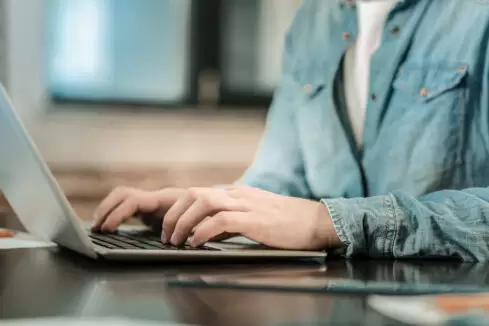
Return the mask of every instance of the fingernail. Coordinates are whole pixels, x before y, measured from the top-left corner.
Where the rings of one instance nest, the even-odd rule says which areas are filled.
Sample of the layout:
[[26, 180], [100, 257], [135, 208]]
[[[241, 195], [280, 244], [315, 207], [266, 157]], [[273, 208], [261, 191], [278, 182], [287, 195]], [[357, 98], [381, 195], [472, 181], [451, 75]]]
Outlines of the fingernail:
[[161, 241], [163, 244], [167, 244], [168, 243], [166, 235], [163, 233], [161, 235]]
[[197, 247], [197, 243], [195, 241], [193, 237], [190, 237], [188, 240], [189, 245], [192, 247]]

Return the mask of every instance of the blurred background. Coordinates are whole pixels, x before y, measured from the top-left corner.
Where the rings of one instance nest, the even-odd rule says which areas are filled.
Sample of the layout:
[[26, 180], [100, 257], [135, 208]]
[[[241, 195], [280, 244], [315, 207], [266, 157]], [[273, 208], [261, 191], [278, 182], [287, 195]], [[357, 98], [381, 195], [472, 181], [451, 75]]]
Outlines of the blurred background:
[[230, 183], [239, 177], [252, 160], [264, 127], [265, 117], [272, 93], [280, 78], [281, 56], [283, 38], [298, 5], [299, 0], [0, 0], [0, 79], [6, 87], [16, 108], [58, 180], [72, 202], [82, 210], [81, 215], [88, 217], [93, 206], [117, 184], [153, 189], [170, 186], [188, 187]]

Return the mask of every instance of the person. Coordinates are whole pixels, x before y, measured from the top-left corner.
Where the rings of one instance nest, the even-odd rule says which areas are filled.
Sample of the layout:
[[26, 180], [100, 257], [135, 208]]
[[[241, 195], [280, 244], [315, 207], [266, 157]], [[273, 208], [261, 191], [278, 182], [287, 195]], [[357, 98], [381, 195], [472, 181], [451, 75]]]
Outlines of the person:
[[489, 259], [489, 188], [489, 133], [489, 3], [482, 1], [399, 0], [373, 1], [333, 0], [329, 1], [307, 0], [302, 2], [285, 38], [282, 79], [271, 104], [264, 135], [253, 163], [237, 183], [227, 188], [162, 189], [154, 192], [122, 188], [114, 190], [97, 208], [94, 230], [110, 232], [135, 213], [150, 213], [161, 218], [162, 240], [178, 245], [186, 241], [196, 246], [238, 234], [265, 245], [281, 248], [329, 250], [332, 255], [393, 259], [414, 258], [436, 258], [484, 261]]

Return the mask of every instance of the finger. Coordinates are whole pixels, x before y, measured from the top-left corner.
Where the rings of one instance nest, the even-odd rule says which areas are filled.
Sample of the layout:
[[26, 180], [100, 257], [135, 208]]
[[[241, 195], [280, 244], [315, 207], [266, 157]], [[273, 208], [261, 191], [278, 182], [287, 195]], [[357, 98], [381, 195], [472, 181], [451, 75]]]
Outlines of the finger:
[[180, 245], [185, 242], [192, 232], [192, 229], [200, 223], [207, 217], [212, 216], [218, 212], [223, 211], [240, 211], [243, 207], [238, 199], [230, 198], [224, 191], [207, 191], [203, 190], [199, 197], [178, 219], [170, 239], [170, 242], [174, 245]]
[[177, 219], [172, 233], [169, 235], [170, 243], [176, 246], [180, 245], [185, 242], [194, 227], [200, 222], [208, 216], [213, 214], [210, 210], [210, 208], [205, 201], [200, 199], [196, 201], [184, 212]]
[[[192, 235], [194, 234], [198, 226], [197, 224], [196, 226], [194, 226], [191, 233], [192, 233]], [[203, 221], [200, 223], [202, 223], [208, 219], [212, 218], [212, 216], [209, 216], [205, 217]]]
[[104, 222], [100, 228], [102, 232], [115, 232], [120, 225], [135, 214], [138, 210], [138, 204], [137, 197], [129, 197], [113, 210], [106, 218]]
[[129, 196], [132, 190], [129, 188], [120, 187], [122, 188], [117, 188], [110, 193], [100, 204], [97, 208], [94, 214], [95, 222], [91, 230], [97, 231], [101, 229], [100, 228], [104, 222], [107, 216], [118, 206]]
[[175, 202], [168, 211], [165, 215], [162, 222], [162, 230], [161, 239], [164, 244], [170, 240], [179, 217], [195, 202], [196, 198], [193, 194], [191, 195], [187, 194]]
[[246, 234], [250, 233], [249, 230], [251, 224], [247, 213], [239, 212], [220, 212], [212, 217], [203, 221], [196, 229], [190, 244], [196, 247], [200, 246], [208, 242], [225, 234]]

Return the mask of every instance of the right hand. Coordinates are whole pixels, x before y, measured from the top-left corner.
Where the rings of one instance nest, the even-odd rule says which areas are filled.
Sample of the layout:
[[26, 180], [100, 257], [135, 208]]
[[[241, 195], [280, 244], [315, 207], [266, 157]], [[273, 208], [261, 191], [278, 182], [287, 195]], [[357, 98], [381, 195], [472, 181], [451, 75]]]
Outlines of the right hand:
[[[120, 225], [129, 219], [138, 215], [143, 216], [142, 221], [149, 226], [161, 226], [163, 218], [166, 213], [179, 198], [187, 193], [185, 189], [171, 188], [167, 188], [156, 191], [146, 191], [138, 189], [126, 187], [118, 187], [109, 194], [101, 203], [95, 211], [95, 223], [91, 230], [95, 232], [115, 232]], [[152, 221], [146, 217], [151, 216]]]

